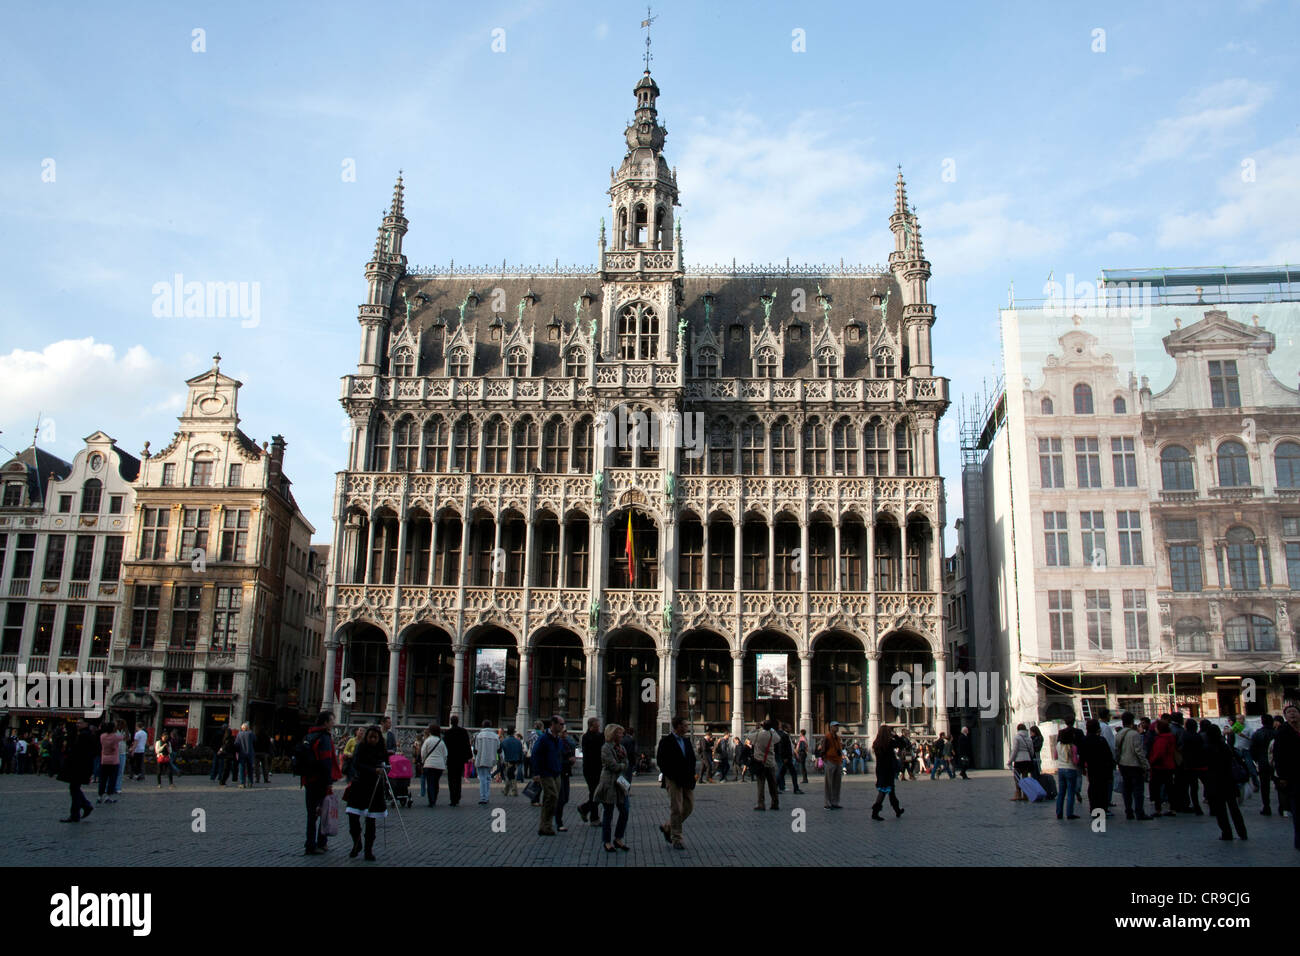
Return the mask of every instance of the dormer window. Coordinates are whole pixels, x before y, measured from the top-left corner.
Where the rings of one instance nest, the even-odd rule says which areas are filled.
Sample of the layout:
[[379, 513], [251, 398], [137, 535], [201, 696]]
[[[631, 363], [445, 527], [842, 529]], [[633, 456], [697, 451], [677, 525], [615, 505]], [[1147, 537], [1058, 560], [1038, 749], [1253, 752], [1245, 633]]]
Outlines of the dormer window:
[[506, 362], [506, 374], [510, 377], [527, 377], [528, 363], [527, 351], [522, 347], [517, 346], [510, 349]]
[[875, 377], [879, 379], [889, 379], [894, 377], [895, 372], [894, 357], [892, 349], [882, 346], [875, 351], [874, 358], [874, 365]]
[[652, 360], [658, 358], [659, 335], [659, 326], [658, 317], [654, 310], [641, 303], [627, 306], [620, 314], [618, 328], [619, 358], [627, 360]]
[[22, 501], [22, 484], [19, 482], [6, 482], [3, 491], [3, 507], [17, 507], [21, 505]]
[[1235, 408], [1241, 406], [1241, 400], [1236, 360], [1220, 361], [1208, 362], [1211, 391], [1212, 407], [1217, 408]]
[[1054, 406], [1051, 398], [1047, 397], [1041, 398], [1040, 407], [1040, 413], [1043, 415], [1054, 415]]
[[1126, 400], [1122, 397], [1115, 397], [1113, 401], [1113, 410], [1114, 414], [1126, 414], [1127, 410]]
[[415, 373], [415, 364], [412, 350], [406, 347], [401, 347], [394, 352], [392, 361], [393, 375], [400, 378], [406, 378], [413, 377]]
[[716, 351], [710, 348], [700, 349], [696, 362], [696, 375], [701, 378], [717, 378], [719, 373], [719, 363]]
[[838, 373], [838, 356], [833, 348], [826, 346], [819, 350], [817, 358], [817, 377], [827, 379], [836, 378]]
[[97, 479], [89, 479], [83, 485], [81, 507], [81, 514], [99, 514], [102, 496], [102, 483]]
[[192, 462], [191, 486], [211, 486], [213, 477], [213, 461], [210, 455], [197, 455]]
[[454, 378], [465, 378], [470, 376], [470, 363], [468, 350], [463, 347], [456, 347], [450, 353], [447, 360], [448, 370], [448, 376]]
[[775, 350], [769, 347], [765, 347], [758, 350], [754, 361], [756, 378], [777, 378], [777, 361]]
[[587, 367], [585, 350], [576, 347], [568, 350], [566, 355], [565, 368], [566, 377], [574, 379], [582, 379], [587, 377]]

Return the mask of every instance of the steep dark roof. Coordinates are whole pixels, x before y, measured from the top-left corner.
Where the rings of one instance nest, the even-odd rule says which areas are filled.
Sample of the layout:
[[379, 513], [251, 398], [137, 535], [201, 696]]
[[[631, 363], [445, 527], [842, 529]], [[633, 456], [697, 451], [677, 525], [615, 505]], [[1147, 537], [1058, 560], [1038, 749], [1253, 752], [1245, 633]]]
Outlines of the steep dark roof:
[[139, 459], [126, 452], [115, 444], [112, 449], [119, 457], [118, 471], [120, 476], [129, 483], [135, 481], [139, 474], [141, 464]]
[[[684, 281], [684, 301], [680, 313], [690, 322], [690, 331], [700, 335], [705, 325], [705, 292], [713, 293], [712, 328], [724, 346], [722, 377], [751, 376], [750, 331], [758, 332], [764, 324], [761, 294], [775, 294], [770, 320], [774, 331], [786, 327], [784, 377], [813, 377], [811, 344], [823, 328], [824, 316], [817, 289], [831, 296], [830, 327], [838, 341], [847, 323], [858, 322], [861, 334], [856, 344], [846, 343], [844, 376], [864, 376], [871, 343], [875, 341], [881, 325], [880, 311], [872, 306], [872, 297], [889, 294], [888, 321], [897, 342], [902, 311], [902, 293], [892, 274], [841, 276], [793, 276], [775, 272], [770, 276], [758, 274], [689, 274]], [[561, 376], [560, 342], [550, 341], [546, 327], [554, 314], [562, 324], [561, 342], [574, 329], [576, 303], [585, 291], [595, 297], [579, 311], [584, 332], [593, 315], [600, 315], [602, 286], [599, 275], [552, 275], [494, 275], [406, 276], [398, 283], [392, 302], [394, 336], [406, 322], [406, 301], [411, 301], [411, 331], [424, 330], [418, 372], [422, 375], [441, 375], [445, 367], [444, 343], [460, 325], [459, 307], [471, 289], [481, 300], [465, 306], [465, 333], [477, 333], [473, 375], [501, 375], [500, 341], [493, 341], [490, 329], [494, 290], [504, 291], [504, 335], [515, 329], [519, 303], [530, 290], [537, 300], [522, 309], [523, 332], [534, 331], [534, 376]], [[793, 322], [802, 325], [800, 340], [793, 342], [788, 330]], [[802, 290], [803, 312], [794, 312], [795, 290]], [[444, 328], [433, 327], [438, 316], [446, 323]]]
[[29, 500], [35, 503], [42, 503], [45, 489], [51, 476], [60, 480], [67, 477], [72, 467], [70, 463], [33, 445], [16, 456], [15, 460], [20, 461], [27, 466], [27, 477]]

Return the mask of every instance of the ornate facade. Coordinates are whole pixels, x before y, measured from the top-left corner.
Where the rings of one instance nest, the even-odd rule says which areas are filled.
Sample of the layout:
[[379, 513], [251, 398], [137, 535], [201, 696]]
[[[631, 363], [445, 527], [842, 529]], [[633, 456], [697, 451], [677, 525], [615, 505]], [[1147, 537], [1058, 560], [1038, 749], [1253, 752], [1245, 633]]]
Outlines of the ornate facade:
[[[889, 698], [890, 676], [917, 663], [944, 675], [942, 584], [943, 487], [938, 468], [937, 423], [947, 407], [947, 381], [933, 375], [930, 344], [934, 310], [925, 293], [930, 270], [900, 172], [890, 224], [895, 241], [887, 269], [686, 268], [681, 230], [673, 218], [679, 195], [656, 111], [659, 89], [647, 71], [635, 88], [636, 110], [621, 165], [610, 173], [611, 234], [602, 229], [593, 270], [409, 270], [402, 246], [407, 229], [400, 176], [366, 273], [370, 292], [359, 312], [361, 347], [356, 374], [344, 377], [341, 401], [353, 424], [349, 460], [337, 478], [327, 624], [324, 704], [352, 722], [386, 713], [406, 727], [458, 713], [468, 722], [521, 726], [550, 713], [617, 721], [651, 737], [677, 712], [696, 724], [740, 728], [769, 714], [805, 728], [836, 719], [857, 732], [873, 732], [881, 719], [947, 730], [943, 697], [897, 713]], [[505, 687], [483, 683], [477, 658], [498, 660], [505, 656]]]

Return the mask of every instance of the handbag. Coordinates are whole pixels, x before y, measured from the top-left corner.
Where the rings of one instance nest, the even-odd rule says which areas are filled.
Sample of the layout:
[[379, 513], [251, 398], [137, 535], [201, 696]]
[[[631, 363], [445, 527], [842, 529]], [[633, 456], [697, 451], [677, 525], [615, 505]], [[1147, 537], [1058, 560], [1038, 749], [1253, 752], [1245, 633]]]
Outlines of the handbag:
[[616, 778], [616, 782], [623, 794], [627, 794], [630, 790], [630, 781], [624, 776], [621, 775]]
[[339, 833], [339, 800], [335, 794], [327, 793], [320, 804], [321, 830], [322, 834], [326, 836], [333, 836]]
[[536, 801], [540, 798], [541, 792], [541, 787], [535, 780], [526, 785], [523, 791], [523, 795], [531, 801]]

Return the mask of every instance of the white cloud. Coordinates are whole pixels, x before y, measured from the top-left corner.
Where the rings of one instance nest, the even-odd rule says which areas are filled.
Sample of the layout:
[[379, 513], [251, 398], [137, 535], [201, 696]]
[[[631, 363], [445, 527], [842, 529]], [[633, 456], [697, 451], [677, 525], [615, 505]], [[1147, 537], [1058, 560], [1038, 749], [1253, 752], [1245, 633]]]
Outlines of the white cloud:
[[943, 203], [931, 210], [919, 210], [926, 256], [948, 276], [982, 271], [987, 268], [1025, 258], [1038, 258], [1057, 251], [1064, 245], [1065, 235], [1063, 228], [1047, 228], [1017, 217], [1008, 209], [1012, 202], [1007, 194], [996, 194], [966, 201]]
[[120, 355], [112, 345], [87, 338], [55, 341], [38, 351], [17, 349], [0, 356], [0, 409], [4, 410], [5, 445], [14, 450], [27, 446], [30, 427], [38, 415], [54, 424], [54, 439], [39, 442], [66, 457], [80, 447], [82, 437], [100, 428], [122, 441], [129, 440], [119, 432], [124, 424], [140, 425], [142, 417], [171, 406], [172, 399], [158, 405], [158, 397], [165, 385], [174, 386], [175, 373], [141, 346], [132, 346]]
[[1208, 147], [1222, 148], [1224, 136], [1254, 116], [1271, 94], [1269, 87], [1240, 78], [1222, 81], [1205, 88], [1185, 100], [1178, 115], [1159, 120], [1138, 153], [1134, 163], [1137, 167], [1169, 160], [1180, 160], [1204, 154]]

